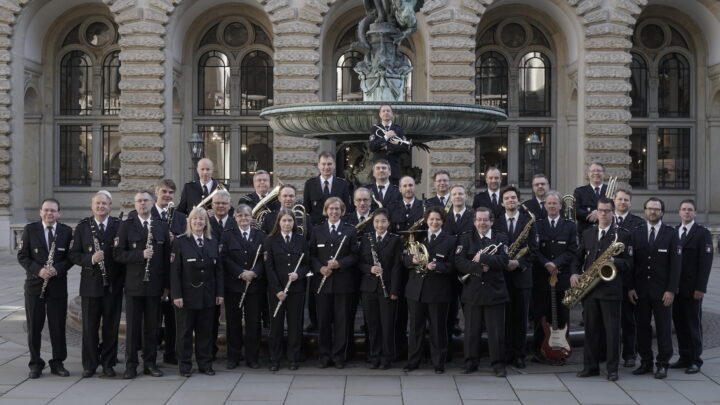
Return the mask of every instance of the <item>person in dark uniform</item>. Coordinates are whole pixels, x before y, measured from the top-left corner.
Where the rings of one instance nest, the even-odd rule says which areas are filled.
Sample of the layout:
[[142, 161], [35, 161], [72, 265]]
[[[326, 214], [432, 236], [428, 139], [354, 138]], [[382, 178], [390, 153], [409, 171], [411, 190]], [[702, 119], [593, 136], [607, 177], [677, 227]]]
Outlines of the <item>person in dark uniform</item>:
[[310, 261], [308, 244], [304, 236], [297, 233], [297, 228], [293, 211], [286, 208], [281, 208], [278, 213], [276, 222], [271, 233], [264, 243], [264, 261], [268, 282], [269, 304], [270, 311], [275, 311], [280, 302], [279, 310], [273, 316], [271, 323], [270, 342], [271, 371], [278, 371], [282, 353], [285, 320], [287, 320], [287, 355], [290, 370], [298, 370], [302, 347], [302, 329], [306, 284], [306, 278], [310, 269]]
[[[160, 299], [164, 289], [169, 288], [169, 276], [171, 245], [168, 224], [160, 220], [152, 220], [150, 213], [154, 202], [150, 192], [142, 191], [135, 194], [134, 203], [137, 214], [122, 222], [114, 242], [113, 257], [116, 261], [125, 264], [126, 324], [126, 367], [123, 378], [132, 380], [137, 376], [138, 352], [142, 347], [144, 366], [144, 374], [160, 377], [164, 373], [156, 366], [157, 347], [157, 334]], [[147, 240], [151, 234], [151, 242]]]
[[575, 199], [575, 204], [578, 234], [582, 236], [586, 229], [596, 224], [598, 220], [598, 215], [596, 209], [598, 200], [606, 195], [607, 185], [603, 183], [605, 173], [605, 166], [600, 162], [594, 162], [589, 165], [588, 172], [589, 184], [579, 187], [575, 189], [573, 195]]
[[370, 129], [369, 149], [374, 153], [374, 160], [383, 159], [388, 161], [391, 169], [390, 180], [392, 184], [397, 185], [402, 174], [400, 162], [402, 154], [409, 154], [410, 150], [410, 145], [398, 141], [407, 141], [403, 128], [392, 122], [394, 117], [392, 107], [386, 104], [381, 106], [379, 114], [381, 122]]
[[446, 213], [443, 227], [443, 231], [458, 237], [463, 234], [474, 230], [473, 220], [473, 212], [467, 208], [466, 202], [467, 196], [465, 187], [461, 185], [454, 185], [450, 190], [450, 198], [452, 202], [451, 210]]
[[637, 305], [636, 316], [638, 328], [638, 350], [641, 356], [641, 364], [632, 374], [637, 375], [653, 372], [652, 328], [650, 320], [654, 319], [657, 339], [658, 352], [656, 360], [657, 367], [655, 378], [661, 379], [666, 378], [670, 359], [673, 353], [671, 323], [671, 306], [678, 288], [682, 259], [678, 236], [676, 230], [662, 222], [664, 211], [664, 201], [651, 196], [645, 203], [644, 208], [647, 225], [633, 231], [634, 264], [633, 276], [628, 287], [628, 295], [631, 303]]
[[[626, 274], [626, 280], [623, 280], [623, 298], [621, 316], [621, 334], [623, 367], [635, 367], [635, 360], [637, 353], [636, 324], [635, 316], [636, 306], [630, 302], [628, 294], [628, 287], [631, 283], [632, 274]], [[615, 193], [614, 201], [615, 205], [615, 220], [619, 227], [621, 227], [632, 233], [639, 228], [645, 228], [645, 221], [636, 215], [630, 213], [632, 193], [629, 189], [619, 188]]]
[[303, 203], [307, 214], [308, 214], [313, 225], [318, 225], [324, 222], [323, 209], [326, 199], [332, 196], [340, 198], [348, 209], [351, 205], [350, 186], [346, 180], [335, 176], [335, 158], [330, 152], [323, 152], [319, 154], [318, 167], [321, 175], [309, 179], [305, 182], [303, 196]]
[[[372, 220], [367, 221], [373, 213], [371, 212], [372, 196], [371, 191], [364, 187], [359, 187], [353, 192], [354, 197], [353, 199], [355, 210], [346, 214], [342, 217], [342, 221], [356, 227], [359, 223], [366, 223], [357, 230], [357, 236], [374, 231], [373, 230]], [[358, 237], [357, 241], [359, 245], [360, 240]]]
[[84, 219], [76, 226], [69, 255], [71, 261], [82, 268], [80, 284], [80, 291], [83, 326], [82, 333], [82, 351], [83, 379], [94, 376], [98, 366], [102, 366], [102, 377], [115, 377], [114, 367], [117, 361], [119, 327], [121, 316], [124, 268], [113, 260], [113, 242], [120, 225], [120, 219], [109, 216], [112, 209], [112, 200], [109, 192], [102, 190], [94, 195], [91, 202], [92, 216]]
[[707, 289], [707, 285], [712, 265], [713, 257], [712, 235], [708, 229], [695, 222], [696, 214], [695, 200], [687, 199], [680, 203], [679, 214], [681, 222], [676, 231], [679, 236], [679, 242], [682, 249], [682, 262], [678, 293], [673, 305], [673, 318], [678, 344], [679, 359], [669, 366], [674, 369], [685, 369], [686, 374], [695, 374], [699, 372], [703, 362], [701, 358], [703, 346], [703, 333], [701, 320], [702, 312], [702, 301]]
[[363, 236], [360, 247], [359, 269], [363, 274], [360, 287], [368, 329], [371, 369], [390, 369], [395, 356], [395, 322], [397, 314], [397, 300], [402, 291], [400, 284], [402, 267], [401, 262], [402, 242], [400, 237], [387, 231], [389, 227], [389, 212], [385, 209], [378, 209], [374, 212], [373, 219], [374, 233]]
[[192, 373], [193, 339], [195, 346], [194, 352], [199, 372], [210, 376], [215, 375], [212, 365], [212, 324], [216, 307], [222, 305], [224, 295], [222, 262], [219, 257], [219, 242], [212, 237], [206, 210], [201, 207], [196, 207], [189, 213], [187, 232], [176, 239], [173, 244], [170, 278], [173, 303], [177, 308], [177, 320], [178, 326], [176, 350], [179, 362], [179, 374], [184, 377], [190, 377]]
[[619, 274], [611, 281], [602, 281], [586, 295], [582, 302], [584, 311], [583, 316], [585, 327], [585, 343], [583, 369], [576, 375], [581, 378], [599, 375], [599, 355], [602, 351], [602, 332], [605, 336], [607, 367], [607, 379], [615, 382], [618, 378], [621, 304], [622, 300], [624, 274], [632, 271], [632, 255], [631, 234], [622, 228], [613, 225], [614, 202], [610, 198], [600, 197], [595, 210], [598, 220], [598, 226], [586, 229], [580, 240], [580, 244], [572, 265], [571, 287], [576, 287], [579, 282], [579, 273], [587, 271], [609, 248], [617, 235], [617, 241], [625, 245], [623, 252], [607, 261], [615, 265]]
[[[270, 175], [266, 170], [257, 170], [253, 176], [253, 185], [254, 191], [240, 198], [238, 204], [245, 204], [253, 208], [255, 207], [258, 202], [265, 198], [270, 191], [271, 182]], [[279, 209], [280, 204], [276, 199], [269, 204], [268, 208], [273, 211]]]
[[25, 270], [26, 276], [24, 287], [25, 309], [27, 322], [28, 344], [30, 353], [29, 378], [34, 379], [39, 377], [45, 365], [40, 352], [42, 331], [47, 317], [52, 349], [52, 358], [49, 362], [52, 374], [65, 377], [70, 375], [64, 367], [63, 362], [67, 356], [65, 329], [67, 309], [67, 272], [73, 265], [68, 256], [72, 235], [72, 228], [56, 221], [60, 216], [60, 205], [57, 200], [51, 198], [43, 200], [39, 213], [42, 220], [25, 225], [17, 257], [18, 261]]
[[199, 180], [192, 181], [185, 184], [182, 191], [180, 203], [177, 207], [177, 211], [187, 214], [197, 205], [219, 187], [228, 190], [227, 185], [223, 184], [212, 178], [212, 174], [214, 170], [214, 166], [213, 161], [207, 158], [203, 158], [198, 161], [197, 170]]
[[445, 207], [450, 201], [450, 174], [445, 170], [438, 170], [433, 176], [435, 195], [426, 201], [426, 207], [438, 206]]
[[533, 196], [534, 197], [522, 203], [526, 208], [535, 215], [536, 219], [539, 220], [547, 216], [547, 212], [544, 206], [547, 193], [549, 189], [549, 182], [545, 174], [538, 173], [533, 176], [532, 184]]
[[[486, 207], [480, 207], [475, 210], [474, 224], [475, 231], [462, 235], [455, 251], [455, 269], [466, 278], [462, 291], [462, 300], [465, 319], [464, 358], [464, 373], [469, 374], [477, 370], [480, 357], [483, 322], [487, 328], [490, 363], [496, 376], [503, 377], [507, 376], [504, 350], [505, 336], [505, 305], [508, 300], [508, 293], [504, 277], [504, 273], [508, 263], [507, 251], [508, 241], [506, 235], [492, 231], [493, 219], [492, 211]], [[486, 254], [481, 252], [487, 248]]]
[[485, 207], [490, 209], [496, 219], [503, 214], [505, 209], [501, 206], [500, 191], [500, 187], [502, 183], [502, 176], [501, 172], [498, 168], [491, 166], [486, 170], [485, 179], [487, 187], [486, 191], [476, 194], [474, 198], [472, 207], [476, 210], [479, 207]]
[[542, 359], [540, 351], [544, 336], [542, 325], [542, 319], [552, 324], [552, 311], [551, 288], [549, 281], [552, 276], [557, 276], [557, 283], [555, 287], [555, 305], [557, 312], [557, 326], [562, 329], [569, 321], [569, 309], [563, 305], [564, 291], [570, 287], [571, 265], [578, 248], [576, 226], [575, 222], [563, 219], [561, 215], [562, 201], [561, 195], [555, 191], [550, 191], [545, 195], [544, 206], [547, 214], [545, 218], [537, 220], [535, 226], [536, 250], [534, 255], [533, 278], [533, 299], [534, 329], [533, 350], [535, 359]]
[[317, 294], [317, 306], [319, 358], [319, 368], [326, 368], [333, 364], [339, 369], [344, 368], [348, 358], [348, 347], [353, 328], [352, 307], [353, 298], [356, 288], [357, 238], [354, 226], [341, 221], [341, 217], [345, 212], [345, 205], [339, 197], [329, 197], [325, 202], [323, 214], [327, 217], [327, 222], [315, 228], [309, 244], [312, 268], [315, 274], [310, 283], [310, 294]]
[[[280, 209], [286, 209], [292, 211], [296, 204], [297, 200], [297, 190], [293, 185], [287, 184], [280, 188], [278, 201], [280, 205], [278, 209], [266, 215], [263, 221], [261, 229], [268, 234], [271, 234], [275, 224], [276, 225], [278, 213]], [[312, 224], [308, 219], [308, 215], [303, 215], [302, 218], [296, 217], [296, 222], [297, 233], [309, 240], [312, 229]], [[299, 215], [299, 211], [295, 214]]]
[[[373, 177], [376, 183], [363, 186], [372, 192], [376, 200], [381, 203], [383, 208], [388, 208], [388, 207], [392, 201], [398, 201], [402, 199], [402, 196], [397, 185], [390, 182], [389, 177], [391, 174], [390, 169], [390, 165], [387, 160], [381, 159], [375, 161], [373, 165]], [[380, 207], [373, 201], [372, 206], [373, 210]]]
[[428, 229], [422, 242], [427, 250], [427, 264], [423, 267], [419, 266], [419, 257], [408, 250], [403, 255], [404, 266], [410, 270], [405, 290], [409, 312], [408, 361], [403, 371], [409, 372], [418, 368], [422, 357], [423, 344], [427, 323], [429, 323], [430, 351], [434, 370], [438, 375], [444, 372], [448, 348], [447, 319], [450, 301], [455, 298], [454, 291], [455, 274], [454, 267], [454, 252], [457, 245], [456, 237], [443, 231], [444, 207], [435, 206], [428, 209], [424, 216]]
[[[261, 314], [263, 306], [263, 302], [267, 302], [267, 278], [264, 273], [264, 261], [262, 257], [262, 246], [266, 238], [265, 233], [250, 226], [252, 221], [251, 208], [245, 204], [240, 204], [235, 211], [237, 227], [224, 231], [222, 238], [222, 256], [225, 279], [224, 283], [225, 291], [225, 304], [227, 328], [227, 369], [235, 369], [242, 359], [242, 347], [245, 346], [245, 360], [248, 367], [255, 369], [259, 368], [259, 348], [261, 336]], [[241, 309], [240, 304], [244, 294], [245, 295]], [[243, 314], [245, 327], [243, 337]]]

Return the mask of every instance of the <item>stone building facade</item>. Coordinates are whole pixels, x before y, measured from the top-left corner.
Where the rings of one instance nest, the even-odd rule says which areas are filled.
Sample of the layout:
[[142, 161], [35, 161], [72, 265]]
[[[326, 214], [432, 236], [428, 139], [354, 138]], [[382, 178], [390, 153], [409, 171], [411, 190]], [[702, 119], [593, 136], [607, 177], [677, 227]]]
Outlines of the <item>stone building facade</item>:
[[[266, 105], [357, 99], [349, 67], [363, 52], [352, 48], [354, 28], [365, 13], [361, 0], [0, 0], [0, 248], [13, 247], [15, 230], [36, 217], [43, 197], [56, 197], [62, 204], [64, 220], [71, 224], [88, 213], [89, 197], [101, 187], [114, 192], [116, 212], [130, 201], [133, 190], [150, 187], [158, 178], [171, 177], [180, 185], [192, 178], [188, 139], [198, 131], [206, 142], [206, 155], [218, 161], [216, 177], [229, 180], [231, 191], [249, 190], [249, 178], [255, 169], [269, 169], [281, 180], [299, 185], [316, 173], [316, 157], [319, 150], [340, 151], [346, 160], [352, 146], [274, 135], [257, 113]], [[409, 96], [414, 101], [493, 104], [506, 109], [510, 117], [494, 133], [480, 138], [432, 143], [433, 153], [414, 152], [411, 164], [424, 169], [420, 192], [432, 193], [430, 175], [441, 168], [450, 171], [453, 182], [482, 187], [482, 174], [489, 164], [501, 165], [506, 183], [520, 184], [525, 191], [532, 171], [548, 172], [552, 187], [566, 194], [585, 181], [584, 171], [590, 161], [604, 161], [610, 173], [633, 185], [636, 211], [650, 194], [665, 198], [672, 223], [680, 200], [696, 198], [702, 222], [720, 225], [720, 160], [712, 158], [720, 155], [720, 4], [711, 0], [428, 0], [418, 14], [419, 29], [400, 48], [414, 67]], [[529, 161], [525, 143], [534, 134], [541, 141], [542, 158]]]

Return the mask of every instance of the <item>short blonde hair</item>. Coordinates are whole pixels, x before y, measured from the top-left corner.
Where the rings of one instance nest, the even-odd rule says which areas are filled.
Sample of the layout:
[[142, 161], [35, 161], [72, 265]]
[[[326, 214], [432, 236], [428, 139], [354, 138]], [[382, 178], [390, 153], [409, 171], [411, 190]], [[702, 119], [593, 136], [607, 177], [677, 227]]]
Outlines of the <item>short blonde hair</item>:
[[336, 203], [340, 205], [341, 211], [341, 215], [344, 215], [346, 211], [346, 206], [342, 199], [332, 196], [334, 197], [330, 197], [325, 201], [323, 209], [323, 214], [327, 216], [327, 210], [329, 206]]
[[203, 234], [206, 239], [212, 239], [210, 224], [210, 220], [208, 216], [207, 211], [201, 207], [197, 207], [192, 209], [187, 218], [187, 222], [185, 235], [189, 237], [193, 236], [191, 225], [192, 219], [196, 217], [201, 216], [205, 219], [205, 227], [203, 231]]

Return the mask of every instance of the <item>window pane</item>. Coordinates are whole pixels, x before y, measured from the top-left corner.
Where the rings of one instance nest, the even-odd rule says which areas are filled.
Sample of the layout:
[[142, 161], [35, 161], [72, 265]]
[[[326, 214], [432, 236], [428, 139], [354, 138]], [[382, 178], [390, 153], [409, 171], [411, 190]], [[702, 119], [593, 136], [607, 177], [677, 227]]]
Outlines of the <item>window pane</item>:
[[508, 150], [508, 131], [507, 127], [496, 127], [492, 133], [476, 138], [475, 142], [476, 168], [475, 185], [478, 190], [486, 188], [485, 175], [487, 168], [493, 166], [501, 170], [502, 178], [502, 184], [507, 185], [508, 160], [507, 156]]
[[476, 91], [475, 98], [477, 104], [486, 105], [500, 108], [507, 111], [508, 93], [508, 67], [505, 58], [500, 54], [496, 52], [484, 52], [476, 62]]
[[77, 185], [86, 186], [91, 186], [92, 168], [92, 127], [84, 125], [62, 125], [60, 128], [59, 151], [60, 155], [59, 164], [59, 177], [60, 185], [67, 186]]
[[271, 129], [266, 126], [241, 126], [241, 150], [240, 154], [241, 164], [241, 186], [252, 186], [252, 178], [256, 170], [262, 169], [272, 174], [273, 170], [273, 135]]
[[230, 154], [230, 127], [226, 125], [207, 125], [198, 127], [198, 131], [204, 142], [204, 157], [211, 159], [215, 165], [215, 172], [212, 177], [226, 183], [230, 177], [230, 164], [229, 160]]
[[102, 186], [117, 186], [120, 181], [120, 152], [121, 152], [119, 143], [121, 138], [118, 129], [118, 125], [103, 125], [103, 138], [102, 142], [103, 156], [102, 179]]
[[658, 134], [658, 187], [662, 189], [690, 189], [690, 128], [660, 128]]
[[541, 52], [530, 52], [524, 56], [520, 62], [519, 69], [519, 85], [520, 95], [519, 112], [521, 116], [550, 116], [550, 74], [551, 70], [549, 61]]
[[72, 51], [65, 55], [61, 61], [60, 72], [60, 113], [63, 115], [85, 115], [89, 114], [92, 108], [92, 96], [90, 87], [91, 67], [91, 63], [89, 57], [80, 51]]
[[630, 66], [631, 72], [631, 90], [630, 95], [632, 102], [630, 109], [631, 114], [635, 117], [647, 117], [647, 65], [642, 57], [634, 54], [633, 53], [632, 62]]
[[259, 113], [259, 110], [273, 104], [273, 62], [269, 55], [263, 52], [255, 51], [247, 55], [243, 60], [241, 66], [241, 114], [245, 115]]
[[[519, 183], [520, 187], [531, 187], [533, 176], [537, 173], [544, 173], [550, 179], [552, 175], [551, 170], [550, 140], [551, 128], [547, 127], [521, 127], [519, 133], [519, 140], [518, 144], [520, 149], [518, 152], [519, 156]], [[534, 145], [533, 141], [540, 141]]]
[[[408, 73], [405, 85], [405, 101], [409, 102], [412, 101], [412, 88], [413, 74], [412, 70]], [[411, 68], [412, 66], [412, 62], [409, 57], [405, 53], [401, 53], [404, 59]], [[404, 156], [408, 154], [404, 154], [400, 156]]]
[[672, 53], [664, 57], [659, 64], [658, 74], [659, 78], [658, 103], [658, 109], [661, 117], [689, 117], [690, 113], [690, 71], [687, 59], [683, 56], [677, 53]]
[[199, 88], [198, 92], [199, 96], [199, 108], [198, 113], [202, 115], [228, 115], [230, 111], [230, 94], [229, 81], [230, 71], [228, 59], [226, 55], [220, 52], [214, 51], [209, 51], [200, 58], [199, 65]]
[[103, 115], [118, 115], [120, 110], [120, 93], [119, 84], [121, 79], [119, 70], [120, 66], [119, 51], [114, 51], [106, 57], [103, 66], [102, 80], [103, 84]]
[[631, 173], [630, 184], [632, 187], [647, 188], [647, 128], [632, 128], [632, 133], [630, 137], [631, 145], [630, 154], [631, 160], [630, 169]]
[[336, 71], [337, 82], [336, 89], [336, 101], [363, 101], [363, 96], [358, 73], [353, 70], [355, 65], [362, 60], [363, 56], [360, 52], [353, 51], [343, 55], [338, 60]]

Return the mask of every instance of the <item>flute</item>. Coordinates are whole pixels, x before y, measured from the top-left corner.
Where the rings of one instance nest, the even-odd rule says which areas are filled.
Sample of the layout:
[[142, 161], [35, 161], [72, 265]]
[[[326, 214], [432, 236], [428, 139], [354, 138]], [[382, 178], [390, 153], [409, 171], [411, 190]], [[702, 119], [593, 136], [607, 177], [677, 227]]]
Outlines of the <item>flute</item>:
[[[339, 246], [335, 254], [335, 255], [330, 259], [334, 261], [338, 255], [347, 237], [347, 235], [345, 235], [341, 241]], [[319, 286], [317, 291], [316, 294], [320, 294], [321, 291], [329, 275], [324, 275]]]
[[[54, 257], [56, 245], [56, 241], [54, 239], [50, 247], [50, 250], [47, 261], [45, 265], [46, 268], [52, 266], [54, 261]], [[40, 297], [40, 299], [44, 299], [46, 289], [48, 285], [50, 277], [46, 279], [44, 279], [42, 286]]]
[[[292, 273], [297, 275], [297, 272], [304, 256], [304, 253], [302, 253], [294, 270]], [[283, 301], [279, 300], [274, 312], [273, 317], [274, 318], [276, 317], [283, 302]], [[284, 294], [287, 294], [289, 290], [292, 280], [289, 279], [283, 291]]]
[[[239, 302], [238, 308], [242, 308], [242, 307], [250, 285], [252, 281], [252, 279], [246, 281], [245, 289], [243, 293]], [[249, 270], [253, 269], [258, 259], [262, 247], [261, 243], [258, 247], [253, 263]]]
[[[146, 245], [145, 249], [152, 249], [152, 231], [151, 233], [152, 226], [150, 221], [148, 221], [148, 232]], [[150, 280], [150, 265], [151, 259], [149, 258], [147, 259], [146, 260], [145, 273], [144, 275], [143, 282], [149, 282]]]

